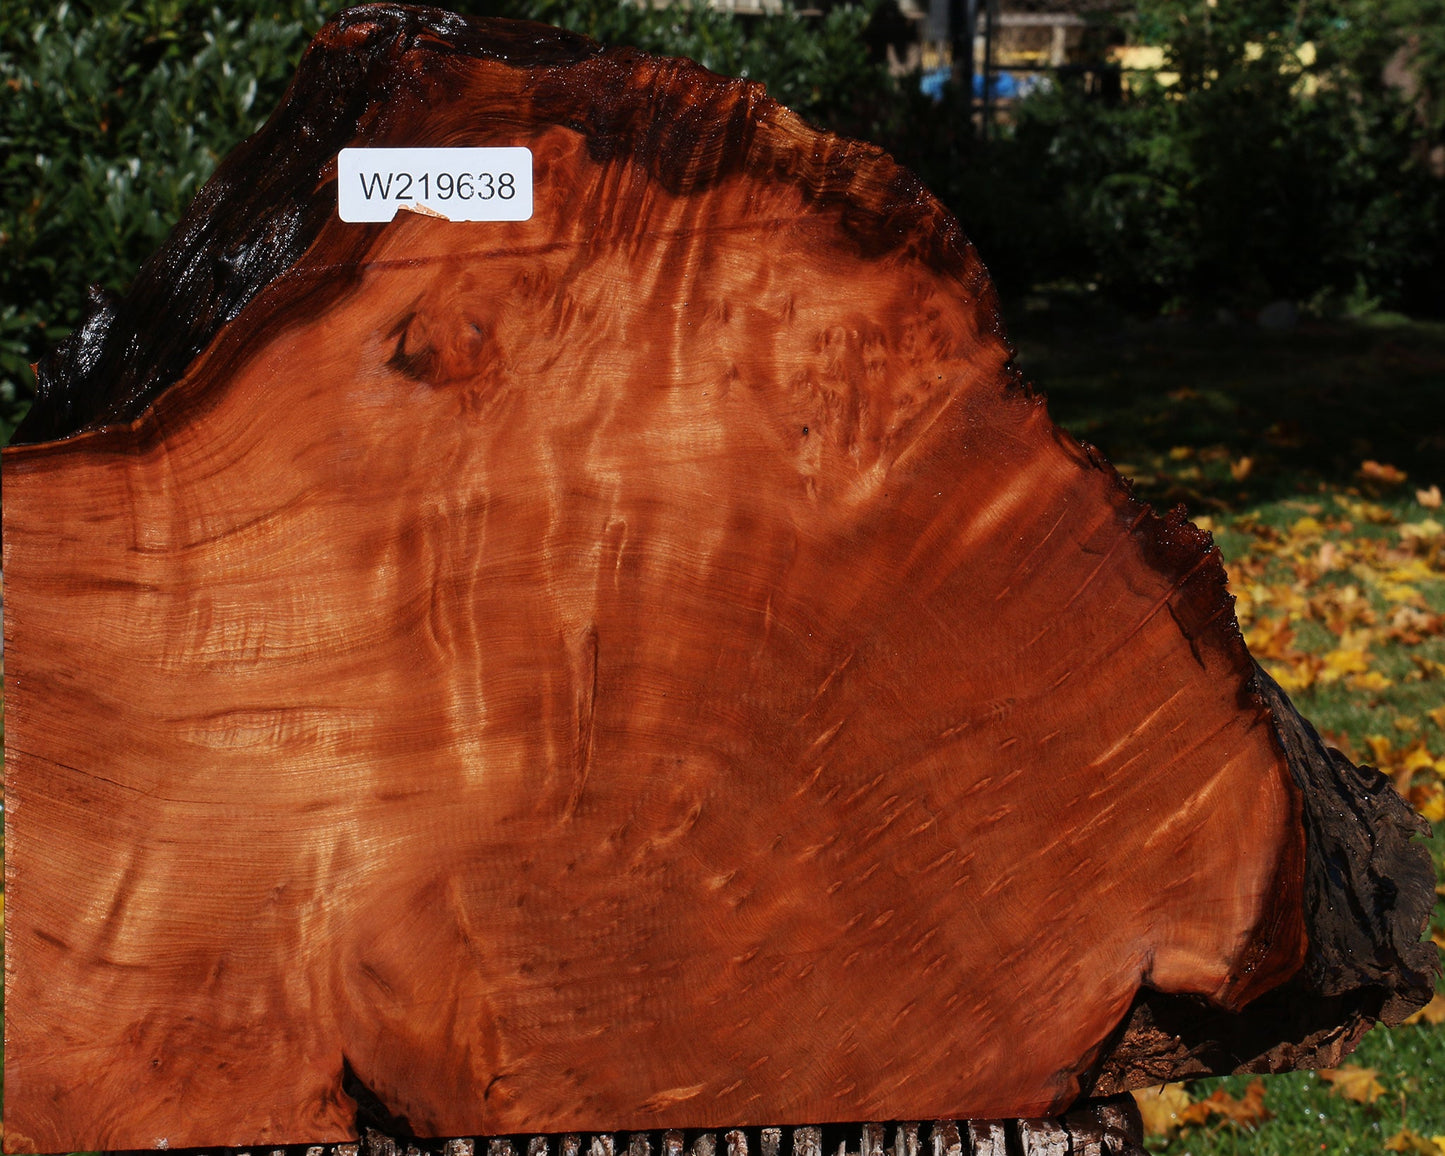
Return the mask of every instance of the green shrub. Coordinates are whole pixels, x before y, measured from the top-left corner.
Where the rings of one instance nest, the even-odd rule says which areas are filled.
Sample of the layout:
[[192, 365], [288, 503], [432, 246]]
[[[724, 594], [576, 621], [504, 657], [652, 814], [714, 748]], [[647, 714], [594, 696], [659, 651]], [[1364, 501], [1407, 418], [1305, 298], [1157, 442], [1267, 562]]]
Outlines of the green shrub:
[[874, 121], [874, 107], [891, 99], [895, 88], [885, 66], [868, 53], [864, 37], [871, 13], [865, 4], [840, 4], [819, 17], [804, 17], [790, 7], [774, 17], [744, 19], [699, 3], [681, 3], [663, 10], [632, 3], [604, 3], [597, 0], [512, 0], [515, 15], [573, 29], [607, 44], [631, 45], [655, 53], [687, 57], [722, 75], [746, 77], [763, 83], [771, 96], [819, 126], [864, 137]]
[[32, 387], [28, 363], [38, 359], [78, 322], [90, 283], [121, 291], [143, 259], [155, 249], [224, 154], [259, 125], [283, 93], [300, 51], [325, 18], [320, 0], [283, 0], [264, 14], [240, 17], [192, 0], [148, 0], [143, 3], [12, 5], [0, 21], [0, 82], [8, 91], [0, 106], [0, 230], [0, 420], [11, 426]]
[[[1095, 285], [1124, 306], [1147, 311], [1185, 306], [1252, 309], [1278, 297], [1324, 304], [1366, 301], [1419, 312], [1445, 311], [1440, 259], [1445, 240], [1445, 184], [1432, 169], [1431, 151], [1442, 143], [1441, 72], [1430, 72], [1445, 60], [1443, 0], [1392, 0], [1393, 25], [1353, 0], [1324, 0], [1308, 8], [1265, 0], [1215, 7], [1202, 0], [1142, 0], [1137, 39], [1162, 45], [1177, 82], [1167, 87], [1141, 76], [1115, 104], [1101, 101], [1066, 83], [1019, 102], [1011, 124], [985, 149], [933, 137], [900, 141], [899, 150], [955, 208], [1008, 291], [1048, 281]], [[1416, 91], [1407, 93], [1385, 81], [1385, 62], [1401, 52], [1413, 62]], [[1417, 35], [1410, 17], [1439, 18], [1429, 32]]]

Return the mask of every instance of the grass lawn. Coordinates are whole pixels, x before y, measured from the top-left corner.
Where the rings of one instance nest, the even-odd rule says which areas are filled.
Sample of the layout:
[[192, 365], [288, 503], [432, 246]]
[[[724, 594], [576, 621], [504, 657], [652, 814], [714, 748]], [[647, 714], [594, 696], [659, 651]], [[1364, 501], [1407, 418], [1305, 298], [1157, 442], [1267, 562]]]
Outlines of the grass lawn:
[[[1445, 883], [1445, 512], [1434, 487], [1445, 487], [1445, 325], [1393, 324], [1306, 327], [1279, 335], [1244, 326], [1156, 324], [1130, 327], [1050, 313], [1022, 313], [1013, 330], [1021, 370], [1047, 393], [1055, 420], [1102, 450], [1155, 506], [1182, 504], [1213, 533], [1224, 558], [1249, 646], [1327, 738], [1356, 759], [1384, 769], [1437, 828], [1430, 845], [1441, 883]], [[1155, 1100], [1150, 1150], [1179, 1156], [1410, 1152], [1445, 1155], [1445, 1022], [1372, 1030], [1335, 1083], [1311, 1072], [1266, 1078], [1261, 1113], [1247, 1110], [1249, 1078], [1195, 1081]], [[1184, 1125], [1178, 1116], [1212, 1095], [1225, 1110]], [[1437, 901], [1432, 931], [1445, 947], [1445, 901]]]
[[[1023, 309], [1013, 320], [1020, 366], [1049, 396], [1053, 417], [1078, 436], [1095, 444], [1159, 507], [1181, 503], [1214, 534], [1230, 571], [1239, 617], [1253, 650], [1332, 743], [1389, 773], [1420, 810], [1445, 830], [1445, 509], [1432, 487], [1445, 487], [1445, 327], [1407, 324], [1319, 327], [1272, 335], [1247, 326], [1123, 325], [1083, 314], [1064, 318]], [[1267, 1078], [1262, 1103], [1246, 1078], [1198, 1081], [1169, 1090], [1150, 1114], [1157, 1124], [1150, 1149], [1177, 1155], [1409, 1152], [1445, 1156], [1445, 1023], [1424, 1022], [1371, 1033], [1333, 1081], [1311, 1072]], [[1445, 834], [1436, 834], [1430, 848], [1445, 884]], [[1178, 1117], [1208, 1098], [1223, 1111], [1193, 1110], [1199, 1121], [1180, 1125]], [[1445, 944], [1445, 903], [1437, 903], [1433, 931]]]

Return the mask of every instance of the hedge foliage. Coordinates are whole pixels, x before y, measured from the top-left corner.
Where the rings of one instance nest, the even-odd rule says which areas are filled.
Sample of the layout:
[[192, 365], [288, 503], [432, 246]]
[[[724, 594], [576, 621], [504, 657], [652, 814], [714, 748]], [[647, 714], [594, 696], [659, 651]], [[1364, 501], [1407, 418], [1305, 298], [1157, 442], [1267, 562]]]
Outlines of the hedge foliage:
[[[1219, 304], [1245, 309], [1282, 296], [1323, 307], [1367, 303], [1423, 312], [1444, 311], [1445, 145], [1445, 0], [1141, 0], [1129, 35], [1164, 47], [1180, 81], [1166, 88], [1141, 77], [1122, 100], [1104, 103], [1066, 82], [1026, 99], [986, 148], [974, 139], [963, 94], [947, 89], [940, 105], [920, 96], [915, 77], [891, 78], [870, 41], [870, 1], [837, 4], [822, 15], [747, 19], [684, 3], [662, 11], [623, 0], [467, 0], [461, 10], [544, 20], [578, 29], [604, 41], [692, 57], [717, 71], [761, 80], [774, 96], [824, 127], [876, 140], [917, 170], [959, 215], [1008, 294], [1047, 282], [1093, 285], [1136, 310]], [[30, 0], [0, 10], [0, 423], [8, 427], [25, 405], [33, 380], [28, 367], [77, 324], [90, 283], [119, 292], [225, 153], [258, 125], [279, 101], [300, 52], [340, 0], [273, 0], [223, 7], [206, 0], [99, 0], [54, 6]]]
[[0, 21], [0, 157], [0, 417], [13, 423], [33, 388], [30, 366], [78, 323], [90, 284], [121, 292], [141, 262], [157, 247], [224, 154], [259, 125], [281, 97], [301, 51], [328, 15], [321, 0], [281, 0], [264, 16], [227, 15], [221, 9], [185, 0], [118, 0], [95, 4], [6, 4]]

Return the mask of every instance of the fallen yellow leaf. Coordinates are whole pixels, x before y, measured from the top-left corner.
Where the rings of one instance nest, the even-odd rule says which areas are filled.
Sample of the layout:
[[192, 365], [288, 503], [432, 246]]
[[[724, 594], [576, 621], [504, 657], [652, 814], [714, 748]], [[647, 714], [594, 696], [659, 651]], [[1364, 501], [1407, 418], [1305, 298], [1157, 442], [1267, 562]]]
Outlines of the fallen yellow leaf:
[[1436, 765], [1436, 759], [1421, 740], [1416, 740], [1405, 754], [1401, 764], [1403, 769], [1412, 773], [1428, 769], [1433, 769]]
[[1416, 558], [1407, 562], [1403, 565], [1394, 567], [1387, 572], [1386, 577], [1388, 583], [1401, 584], [1406, 584], [1432, 580], [1436, 576], [1424, 559]]
[[1373, 1069], [1351, 1064], [1347, 1064], [1335, 1069], [1324, 1069], [1319, 1071], [1320, 1078], [1330, 1083], [1334, 1094], [1360, 1103], [1371, 1104], [1381, 1096], [1386, 1094], [1386, 1089], [1378, 1080], [1378, 1072]]
[[1445, 819], [1445, 790], [1435, 783], [1434, 789], [1417, 808], [1420, 814], [1430, 823], [1439, 823]]
[[1399, 534], [1402, 539], [1415, 539], [1425, 541], [1432, 541], [1445, 535], [1445, 527], [1439, 522], [1432, 518], [1427, 518], [1417, 523], [1404, 523], [1399, 526]]
[[1182, 1083], [1173, 1083], [1154, 1088], [1133, 1090], [1132, 1094], [1138, 1106], [1146, 1133], [1151, 1135], [1168, 1136], [1184, 1123], [1180, 1115], [1193, 1102]]
[[1250, 628], [1245, 637], [1246, 644], [1253, 655], [1260, 659], [1270, 658], [1279, 659], [1287, 659], [1293, 649], [1293, 632], [1282, 619], [1268, 618], [1260, 621]]
[[1442, 494], [1439, 485], [1433, 485], [1425, 489], [1416, 490], [1416, 500], [1423, 507], [1429, 509], [1439, 509], [1442, 504]]
[[1178, 1114], [1182, 1123], [1205, 1123], [1215, 1114], [1232, 1123], [1250, 1127], [1272, 1117], [1264, 1105], [1265, 1093], [1264, 1081], [1258, 1079], [1251, 1082], [1246, 1089], [1243, 1097], [1235, 1098], [1222, 1089], [1218, 1089], [1206, 1099], [1187, 1106]]
[[1397, 520], [1392, 512], [1384, 507], [1374, 503], [1351, 501], [1342, 495], [1335, 495], [1334, 500], [1340, 506], [1355, 520], [1385, 525], [1392, 524]]
[[1413, 605], [1397, 605], [1391, 613], [1387, 635], [1389, 640], [1416, 646], [1426, 638], [1445, 631], [1445, 615], [1434, 614]]
[[1294, 693], [1307, 689], [1315, 683], [1317, 674], [1316, 668], [1309, 660], [1310, 656], [1300, 656], [1299, 660], [1286, 663], [1264, 662], [1265, 668], [1273, 679], [1288, 693]]
[[[1436, 726], [1445, 731], [1445, 703], [1441, 706], [1426, 712], [1427, 715]], [[1445, 674], [1445, 671], [1440, 672]]]
[[1383, 1144], [1386, 1151], [1405, 1153], [1411, 1156], [1442, 1156], [1445, 1152], [1445, 1143], [1441, 1143], [1434, 1139], [1427, 1139], [1409, 1129], [1403, 1128]]
[[1357, 473], [1361, 479], [1388, 485], [1398, 485], [1407, 480], [1407, 474], [1392, 465], [1367, 459], [1363, 461]]
[[[1373, 626], [1377, 619], [1368, 599], [1363, 595], [1359, 587], [1353, 584], [1342, 586], [1325, 588], [1310, 598], [1308, 603], [1311, 616], [1317, 620], [1322, 621], [1335, 633], [1343, 636], [1359, 626]], [[1322, 572], [1325, 568], [1322, 560], [1319, 565]], [[1325, 551], [1325, 547], [1321, 547], [1321, 556]]]
[[1301, 587], [1296, 586], [1276, 587], [1273, 596], [1274, 605], [1286, 611], [1291, 621], [1299, 621], [1309, 616], [1310, 610], [1309, 601]]
[[1393, 681], [1379, 672], [1371, 670], [1361, 674], [1353, 675], [1348, 679], [1348, 684], [1353, 690], [1368, 691], [1379, 691], [1394, 685]]
[[1337, 682], [1347, 674], [1363, 674], [1369, 670], [1370, 665], [1368, 652], [1362, 649], [1337, 648], [1323, 655], [1323, 666], [1318, 679], [1323, 683]]
[[1430, 1002], [1424, 1007], [1403, 1021], [1406, 1024], [1426, 1023], [1434, 1026], [1445, 1022], [1445, 994], [1436, 992]]

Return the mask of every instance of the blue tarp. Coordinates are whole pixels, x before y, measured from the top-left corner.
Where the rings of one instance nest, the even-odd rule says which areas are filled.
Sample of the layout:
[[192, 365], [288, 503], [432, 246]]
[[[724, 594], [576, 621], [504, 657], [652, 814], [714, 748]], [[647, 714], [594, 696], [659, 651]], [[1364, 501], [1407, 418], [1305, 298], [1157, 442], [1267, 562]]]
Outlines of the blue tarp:
[[[992, 100], [1019, 98], [1048, 81], [1044, 78], [1026, 75], [1021, 78], [1010, 72], [1000, 71], [993, 74], [989, 95]], [[951, 78], [951, 70], [947, 67], [941, 67], [922, 73], [919, 83], [920, 91], [937, 103], [942, 100], [944, 87]], [[984, 97], [984, 77], [976, 74], [973, 78], [973, 98], [981, 101]]]

